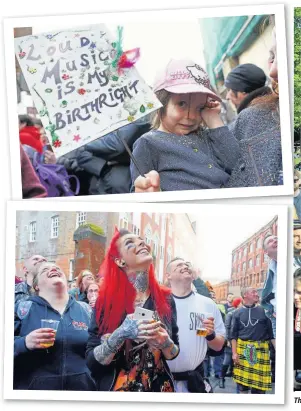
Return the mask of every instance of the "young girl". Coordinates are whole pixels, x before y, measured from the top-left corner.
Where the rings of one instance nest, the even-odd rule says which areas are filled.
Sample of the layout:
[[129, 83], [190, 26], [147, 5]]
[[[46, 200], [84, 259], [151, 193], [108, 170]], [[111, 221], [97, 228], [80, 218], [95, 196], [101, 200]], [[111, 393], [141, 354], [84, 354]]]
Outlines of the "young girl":
[[[201, 67], [189, 60], [171, 60], [164, 71], [157, 76], [154, 87], [154, 91], [163, 106], [157, 111], [153, 123], [153, 130], [143, 135], [134, 145], [133, 153], [145, 175], [141, 176], [133, 163], [131, 163], [131, 172], [132, 180], [136, 192], [184, 190], [215, 188], [225, 187], [239, 154], [238, 143], [229, 129], [223, 123], [220, 117], [220, 99], [211, 89], [209, 77]], [[202, 129], [203, 123], [207, 126], [207, 130]]]

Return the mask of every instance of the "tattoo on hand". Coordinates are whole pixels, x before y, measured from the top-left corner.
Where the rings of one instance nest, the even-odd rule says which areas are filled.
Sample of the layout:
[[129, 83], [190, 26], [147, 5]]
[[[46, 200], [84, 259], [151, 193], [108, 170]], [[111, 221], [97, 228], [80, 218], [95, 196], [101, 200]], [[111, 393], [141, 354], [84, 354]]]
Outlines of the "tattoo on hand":
[[103, 365], [107, 365], [110, 364], [114, 356], [114, 354], [108, 345], [107, 340], [106, 340], [100, 345], [95, 347], [94, 350], [94, 356], [97, 361], [101, 364]]
[[123, 344], [126, 339], [136, 339], [138, 334], [138, 326], [137, 321], [126, 317], [126, 318], [119, 328], [114, 331], [102, 344], [94, 348], [94, 356], [98, 362], [104, 365], [110, 364], [115, 355]]

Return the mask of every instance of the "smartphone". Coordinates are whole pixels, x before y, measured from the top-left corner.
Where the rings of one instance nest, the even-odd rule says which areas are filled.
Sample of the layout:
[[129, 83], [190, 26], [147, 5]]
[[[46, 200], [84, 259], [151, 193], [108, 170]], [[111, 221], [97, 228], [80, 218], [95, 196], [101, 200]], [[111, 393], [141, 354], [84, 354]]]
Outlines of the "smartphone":
[[145, 309], [140, 307], [136, 307], [134, 314], [133, 319], [138, 320], [152, 320], [154, 312], [151, 310]]

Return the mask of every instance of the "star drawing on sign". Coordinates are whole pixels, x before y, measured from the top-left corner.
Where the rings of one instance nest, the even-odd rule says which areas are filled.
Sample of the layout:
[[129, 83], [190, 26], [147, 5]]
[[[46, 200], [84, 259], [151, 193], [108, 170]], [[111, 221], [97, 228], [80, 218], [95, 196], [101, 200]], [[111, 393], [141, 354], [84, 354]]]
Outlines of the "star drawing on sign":
[[79, 142], [79, 141], [81, 138], [78, 134], [76, 135], [74, 135], [73, 141]]

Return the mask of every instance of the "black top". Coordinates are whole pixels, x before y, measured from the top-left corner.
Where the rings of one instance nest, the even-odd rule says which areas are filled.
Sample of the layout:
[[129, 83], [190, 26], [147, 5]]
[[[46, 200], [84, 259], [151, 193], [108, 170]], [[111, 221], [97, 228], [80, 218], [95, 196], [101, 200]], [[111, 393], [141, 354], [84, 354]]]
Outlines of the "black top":
[[232, 315], [231, 329], [230, 334], [230, 338], [237, 340], [239, 337], [241, 340], [260, 341], [265, 341], [273, 339], [273, 334], [272, 325], [270, 320], [265, 314], [264, 309], [260, 306], [254, 306], [254, 305], [250, 307], [244, 306], [236, 310]]
[[296, 331], [295, 328], [295, 320], [297, 312], [297, 310], [294, 306], [294, 369], [297, 370], [297, 369], [300, 370], [301, 368], [301, 333]]
[[[113, 387], [119, 372], [122, 369], [124, 361], [124, 351], [121, 349], [109, 365], [102, 365], [95, 359], [94, 352], [95, 347], [101, 344], [101, 335], [98, 334], [98, 327], [95, 315], [95, 309], [93, 312], [89, 329], [89, 337], [86, 352], [86, 357], [87, 365], [91, 372], [91, 374], [96, 382], [97, 390], [102, 391], [111, 391]], [[170, 295], [170, 300], [172, 315], [171, 322], [164, 322], [167, 330], [175, 345], [179, 346], [177, 319], [177, 313], [175, 303], [173, 297]], [[155, 310], [154, 303], [150, 296], [142, 307], [151, 310]], [[163, 363], [166, 371], [171, 377], [171, 373], [165, 360], [163, 357]], [[125, 320], [123, 319], [120, 324]]]

